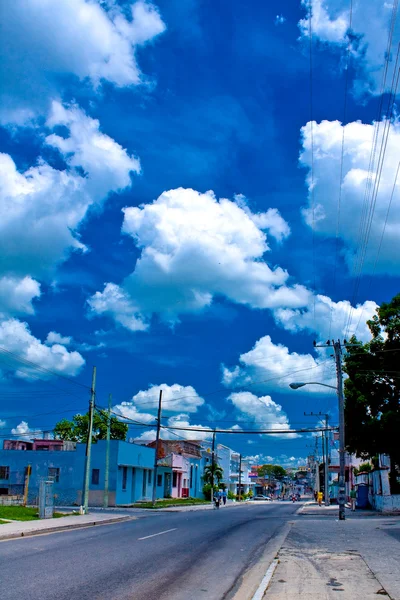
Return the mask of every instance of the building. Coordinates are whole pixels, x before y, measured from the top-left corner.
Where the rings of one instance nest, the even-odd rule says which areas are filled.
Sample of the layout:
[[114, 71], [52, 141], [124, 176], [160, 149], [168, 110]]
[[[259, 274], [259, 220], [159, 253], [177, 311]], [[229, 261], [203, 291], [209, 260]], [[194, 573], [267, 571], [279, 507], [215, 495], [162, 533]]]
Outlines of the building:
[[[158, 498], [170, 497], [175, 498], [185, 498], [189, 497], [198, 498], [203, 498], [202, 487], [203, 487], [202, 478], [203, 474], [201, 448], [200, 443], [196, 441], [182, 440], [159, 440], [158, 457], [157, 480], [156, 492]], [[155, 448], [156, 442], [152, 441], [148, 445], [151, 449]]]
[[[80, 505], [82, 501], [82, 493], [85, 457], [85, 444], [67, 444], [68, 451], [60, 451], [60, 445], [48, 443], [56, 440], [39, 440], [48, 444], [46, 450], [42, 444], [37, 444], [34, 450], [36, 439], [31, 449], [16, 445], [17, 449], [4, 449], [0, 451], [0, 495], [22, 496], [25, 491], [27, 467], [31, 466], [31, 472], [28, 489], [28, 503], [37, 503], [40, 480], [52, 478], [53, 483], [54, 500], [56, 505]], [[109, 506], [128, 505], [141, 500], [151, 499], [152, 494], [154, 459], [154, 449], [116, 440], [110, 440], [109, 477]], [[92, 445], [89, 499], [89, 506], [99, 506], [103, 504], [106, 454], [106, 442], [102, 440]]]
[[[228, 490], [235, 495], [239, 494], [239, 474], [240, 454], [228, 447], [222, 444], [217, 444], [215, 450], [215, 462], [223, 469], [223, 477], [220, 483], [225, 485]], [[247, 459], [242, 459], [241, 472], [241, 493], [246, 494], [254, 487], [254, 483], [250, 475], [250, 467]], [[210, 464], [212, 460], [212, 445], [208, 440], [201, 443], [204, 465]]]

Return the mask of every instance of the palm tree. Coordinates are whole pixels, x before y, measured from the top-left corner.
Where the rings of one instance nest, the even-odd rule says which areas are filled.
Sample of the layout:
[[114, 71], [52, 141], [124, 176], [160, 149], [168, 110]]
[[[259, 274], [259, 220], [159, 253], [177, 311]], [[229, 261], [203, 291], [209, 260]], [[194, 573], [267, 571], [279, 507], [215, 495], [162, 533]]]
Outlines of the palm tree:
[[204, 470], [203, 479], [205, 483], [211, 485], [212, 481], [216, 484], [219, 485], [223, 477], [223, 469], [219, 465], [215, 463], [214, 465], [207, 465]]

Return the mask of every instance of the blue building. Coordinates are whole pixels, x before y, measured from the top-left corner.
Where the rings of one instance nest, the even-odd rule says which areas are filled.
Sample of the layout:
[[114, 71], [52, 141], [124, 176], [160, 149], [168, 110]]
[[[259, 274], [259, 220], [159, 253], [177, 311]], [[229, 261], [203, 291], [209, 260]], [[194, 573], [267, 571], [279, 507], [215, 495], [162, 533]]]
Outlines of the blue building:
[[[24, 493], [27, 468], [30, 464], [31, 472], [29, 483], [28, 502], [33, 504], [37, 501], [40, 479], [52, 477], [54, 484], [55, 505], [81, 505], [85, 457], [85, 444], [77, 444], [68, 450], [9, 450], [0, 450], [0, 495], [20, 495]], [[109, 478], [109, 506], [132, 504], [137, 501], [151, 498], [152, 492], [155, 450], [148, 447], [115, 440], [110, 440]], [[103, 504], [106, 451], [106, 441], [100, 441], [92, 445], [89, 497], [89, 506], [99, 506]]]

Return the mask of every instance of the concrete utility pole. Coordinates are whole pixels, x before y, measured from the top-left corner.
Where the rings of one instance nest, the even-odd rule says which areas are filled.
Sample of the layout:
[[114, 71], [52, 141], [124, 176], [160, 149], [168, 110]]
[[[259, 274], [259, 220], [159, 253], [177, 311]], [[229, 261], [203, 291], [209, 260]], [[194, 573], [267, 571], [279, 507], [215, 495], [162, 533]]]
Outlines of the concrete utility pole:
[[341, 355], [342, 355], [340, 340], [334, 343], [334, 345], [337, 379], [337, 390], [339, 406], [339, 486], [338, 496], [339, 510], [339, 520], [345, 520], [345, 430], [344, 407], [343, 380]]
[[152, 503], [153, 506], [155, 506], [157, 493], [157, 481], [158, 459], [158, 455], [160, 436], [161, 423], [162, 405], [162, 390], [160, 388], [159, 397], [157, 420], [156, 442], [155, 447], [155, 457], [153, 477]]
[[213, 433], [212, 442], [212, 453], [211, 474], [211, 502], [213, 505], [214, 489], [214, 479], [215, 459], [215, 448], [216, 432], [214, 429]]
[[96, 370], [95, 365], [93, 368], [92, 378], [91, 395], [89, 405], [89, 415], [88, 434], [86, 448], [85, 464], [84, 475], [83, 498], [83, 506], [85, 515], [88, 511], [89, 495], [90, 467], [91, 465], [91, 449], [92, 443], [93, 421], [95, 401]]
[[242, 464], [242, 456], [243, 455], [239, 454], [239, 488], [238, 492], [239, 496], [239, 501], [240, 501], [242, 496], [241, 489], [241, 482]]
[[111, 423], [111, 413], [112, 395], [109, 393], [108, 404], [107, 424], [106, 445], [105, 473], [104, 482], [104, 486], [103, 507], [106, 508], [108, 507], [109, 477], [109, 471], [110, 449], [110, 445]]
[[[322, 452], [324, 467], [324, 494], [325, 506], [330, 506], [329, 491], [329, 458], [328, 437], [328, 433], [329, 415], [320, 412], [315, 414], [314, 412], [308, 413], [304, 412], [304, 416], [325, 416], [325, 432], [322, 432]], [[319, 469], [318, 472], [319, 475]]]

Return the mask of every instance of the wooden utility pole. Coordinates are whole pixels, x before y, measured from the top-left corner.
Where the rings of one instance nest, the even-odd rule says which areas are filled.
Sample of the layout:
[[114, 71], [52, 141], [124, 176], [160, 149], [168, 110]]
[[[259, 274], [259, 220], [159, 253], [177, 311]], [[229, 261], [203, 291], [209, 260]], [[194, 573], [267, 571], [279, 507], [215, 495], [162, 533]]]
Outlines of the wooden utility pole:
[[242, 456], [243, 455], [239, 454], [239, 476], [238, 480], [239, 484], [238, 486], [239, 488], [238, 492], [239, 496], [239, 501], [240, 501], [242, 496], [241, 489], [241, 482], [242, 464]]
[[88, 434], [87, 438], [85, 462], [84, 474], [83, 497], [83, 508], [85, 515], [88, 511], [89, 495], [90, 470], [91, 464], [91, 449], [92, 443], [93, 421], [95, 402], [96, 371], [96, 367], [94, 365], [93, 369], [92, 378], [91, 395], [89, 405], [89, 415]]
[[162, 389], [160, 389], [159, 396], [157, 423], [156, 441], [155, 448], [155, 455], [153, 477], [152, 505], [155, 506], [156, 501], [157, 489], [157, 480], [158, 460], [158, 456], [160, 436], [161, 423], [162, 405]]
[[28, 501], [29, 481], [30, 483], [31, 470], [32, 468], [30, 464], [26, 467], [25, 483], [24, 488], [23, 506], [27, 506], [26, 505]]
[[108, 404], [107, 422], [106, 445], [105, 470], [104, 482], [104, 486], [103, 507], [106, 508], [108, 507], [109, 485], [109, 473], [110, 451], [110, 446], [111, 424], [111, 415], [112, 395], [109, 393]]
[[213, 505], [214, 497], [214, 480], [215, 460], [215, 446], [216, 436], [216, 432], [214, 429], [213, 433], [212, 442], [212, 453], [211, 474], [211, 502]]

